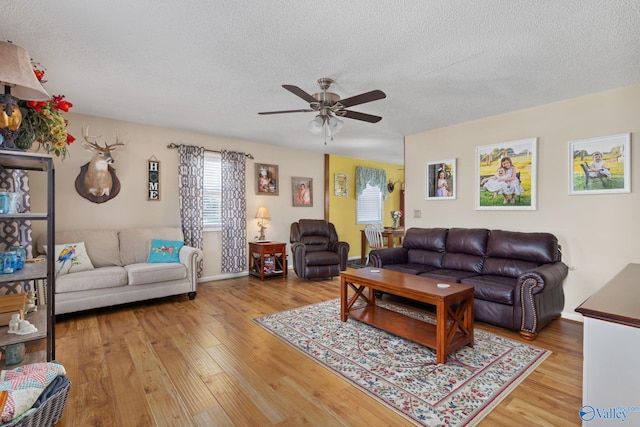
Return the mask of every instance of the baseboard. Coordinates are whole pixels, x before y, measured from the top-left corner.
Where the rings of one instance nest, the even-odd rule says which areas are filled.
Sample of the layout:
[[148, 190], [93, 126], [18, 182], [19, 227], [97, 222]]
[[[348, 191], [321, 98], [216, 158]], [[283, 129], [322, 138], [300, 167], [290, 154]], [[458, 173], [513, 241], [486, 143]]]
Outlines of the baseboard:
[[[211, 281], [217, 281], [222, 280], [247, 276], [249, 275], [248, 271], [245, 271], [237, 273], [228, 273], [211, 276], [202, 277], [197, 280], [198, 284]], [[292, 270], [292, 266], [288, 266], [288, 270]]]
[[561, 318], [562, 318], [583, 323], [583, 316], [577, 313], [565, 312], [563, 311], [561, 314]]
[[248, 275], [248, 274], [247, 270], [242, 272], [236, 273], [227, 273], [218, 275], [202, 277], [197, 280], [198, 284], [211, 281], [216, 281], [246, 276]]

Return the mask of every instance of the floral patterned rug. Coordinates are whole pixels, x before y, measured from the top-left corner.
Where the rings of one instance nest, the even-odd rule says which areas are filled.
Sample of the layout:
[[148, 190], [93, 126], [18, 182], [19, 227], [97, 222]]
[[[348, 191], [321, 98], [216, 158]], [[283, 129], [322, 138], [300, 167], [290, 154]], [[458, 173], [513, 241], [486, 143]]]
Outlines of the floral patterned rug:
[[[341, 322], [339, 314], [339, 298], [254, 319], [258, 324], [405, 417], [418, 425], [431, 426], [474, 426], [485, 416], [540, 364], [550, 355], [549, 351], [499, 336], [476, 328], [474, 348], [465, 347], [449, 355], [446, 364], [437, 364], [433, 350], [349, 318], [347, 322]], [[379, 305], [435, 324], [431, 313], [378, 299]]]

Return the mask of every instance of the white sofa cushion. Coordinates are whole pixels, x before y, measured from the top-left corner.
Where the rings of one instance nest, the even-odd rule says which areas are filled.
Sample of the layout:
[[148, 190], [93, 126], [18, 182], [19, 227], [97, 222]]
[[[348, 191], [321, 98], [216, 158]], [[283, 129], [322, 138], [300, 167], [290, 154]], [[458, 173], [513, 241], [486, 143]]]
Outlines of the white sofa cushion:
[[154, 227], [150, 228], [134, 228], [121, 230], [119, 233], [120, 245], [120, 258], [124, 266], [139, 263], [146, 263], [151, 249], [151, 242], [153, 239], [176, 240], [184, 241], [184, 237], [182, 231], [179, 227]]
[[128, 274], [128, 283], [130, 286], [141, 285], [152, 283], [158, 283], [166, 281], [185, 279], [187, 276], [187, 270], [184, 264], [176, 263], [137, 263], [124, 266]]
[[125, 286], [127, 283], [127, 272], [123, 267], [115, 266], [105, 267], [97, 268], [93, 270], [78, 272], [57, 277], [55, 281], [55, 289], [56, 293], [64, 293], [95, 289], [116, 287]]
[[92, 264], [96, 268], [110, 266], [122, 266], [120, 254], [118, 231], [114, 230], [86, 230], [84, 231], [57, 231], [55, 237], [55, 244], [65, 244], [79, 242], [84, 242], [87, 252]]

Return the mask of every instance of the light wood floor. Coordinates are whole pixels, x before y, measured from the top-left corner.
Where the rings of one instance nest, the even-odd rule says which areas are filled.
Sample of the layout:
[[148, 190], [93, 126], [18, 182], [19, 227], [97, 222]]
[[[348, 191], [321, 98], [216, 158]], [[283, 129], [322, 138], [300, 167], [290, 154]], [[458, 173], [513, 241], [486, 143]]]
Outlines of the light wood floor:
[[[59, 316], [56, 328], [56, 357], [66, 368], [72, 383], [70, 397], [59, 426], [397, 426], [411, 425], [406, 420], [269, 333], [252, 321], [255, 317], [339, 297], [339, 278], [323, 281], [300, 281], [292, 271], [288, 279], [270, 278], [263, 283], [259, 279], [245, 277], [201, 284], [195, 301], [182, 296], [88, 313]], [[552, 355], [502, 402], [480, 425], [485, 426], [579, 426], [578, 410], [581, 405], [582, 361], [582, 324], [565, 320], [556, 320], [543, 330], [534, 344], [553, 351]], [[518, 340], [519, 334], [477, 323], [482, 328]]]

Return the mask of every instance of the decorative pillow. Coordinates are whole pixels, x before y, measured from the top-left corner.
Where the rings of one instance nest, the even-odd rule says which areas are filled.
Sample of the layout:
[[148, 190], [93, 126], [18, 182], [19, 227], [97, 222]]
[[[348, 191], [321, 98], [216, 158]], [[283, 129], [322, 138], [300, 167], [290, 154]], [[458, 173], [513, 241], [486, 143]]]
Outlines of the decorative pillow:
[[154, 239], [152, 241], [150, 253], [147, 262], [150, 263], [179, 263], [179, 252], [184, 245], [183, 241], [164, 240]]
[[87, 254], [84, 242], [77, 243], [55, 245], [55, 261], [56, 275], [62, 275], [70, 273], [91, 270], [95, 269]]

